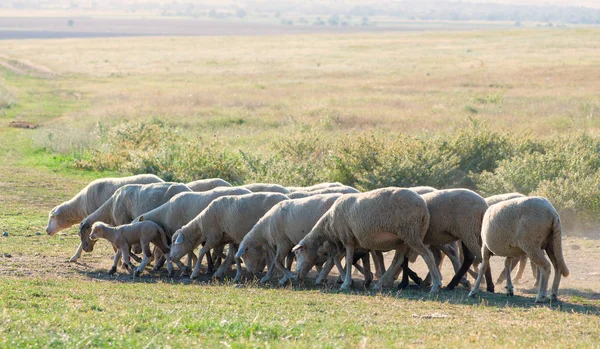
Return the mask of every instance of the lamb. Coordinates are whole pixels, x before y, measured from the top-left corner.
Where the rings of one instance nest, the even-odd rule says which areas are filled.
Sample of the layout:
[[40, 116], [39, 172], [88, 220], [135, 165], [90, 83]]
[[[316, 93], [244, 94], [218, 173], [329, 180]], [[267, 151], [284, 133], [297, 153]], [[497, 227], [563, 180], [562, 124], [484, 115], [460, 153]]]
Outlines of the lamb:
[[218, 187], [233, 187], [230, 183], [222, 179], [218, 178], [214, 178], [210, 179], [203, 179], [190, 182], [186, 184], [192, 191], [197, 192], [201, 192], [208, 191], [214, 189]]
[[[142, 273], [150, 261], [152, 254], [149, 243], [152, 243], [165, 254], [169, 253], [168, 243], [166, 234], [160, 226], [150, 221], [144, 221], [112, 227], [102, 222], [97, 222], [93, 224], [90, 235], [90, 239], [94, 241], [100, 238], [108, 240], [111, 244], [117, 248], [117, 253], [115, 253], [113, 264], [109, 272], [110, 276], [116, 272], [118, 262], [122, 255], [123, 261], [133, 273], [134, 277]], [[140, 244], [142, 249], [143, 258], [138, 268], [135, 269], [130, 259], [130, 249], [133, 244]]]
[[[353, 261], [354, 251], [357, 246], [369, 250], [384, 251], [395, 249], [396, 253], [392, 264], [374, 287], [379, 290], [384, 283], [392, 277], [403, 260], [408, 246], [421, 255], [430, 269], [433, 280], [432, 292], [437, 292], [441, 284], [441, 276], [431, 253], [422, 242], [429, 225], [430, 216], [424, 201], [418, 194], [411, 190], [399, 188], [383, 188], [364, 193], [345, 195], [337, 200], [293, 250], [297, 260], [297, 277], [301, 280], [305, 278], [306, 274], [323, 254], [333, 252], [326, 244], [338, 245], [345, 248], [346, 261]], [[340, 286], [342, 290], [347, 290], [351, 284], [352, 263], [346, 262], [344, 283]]]
[[344, 194], [348, 194], [359, 193], [358, 189], [348, 186], [338, 186], [310, 191], [296, 191], [291, 193], [287, 195], [290, 199], [295, 199], [304, 198], [315, 195], [326, 194], [333, 194], [337, 193]]
[[[173, 236], [173, 242], [168, 259], [177, 260], [197, 247], [200, 243], [205, 242], [198, 255], [198, 260], [202, 260], [203, 256], [211, 249], [230, 243], [230, 251], [226, 259], [221, 265], [213, 277], [221, 278], [234, 260], [235, 248], [232, 244], [239, 244], [260, 218], [277, 203], [289, 199], [285, 195], [278, 193], [252, 193], [238, 196], [223, 196], [211, 202], [206, 209], [191, 221], [179, 229]], [[190, 279], [198, 278], [200, 271], [200, 263], [196, 263]], [[237, 270], [235, 281], [241, 279], [241, 264], [236, 260]]]
[[[170, 239], [176, 231], [196, 217], [201, 212], [215, 199], [227, 195], [242, 195], [251, 193], [249, 190], [238, 187], [219, 187], [212, 190], [201, 192], [183, 192], [174, 196], [168, 201], [162, 205], [137, 217], [133, 222], [144, 221], [151, 221], [158, 224], [165, 232]], [[158, 270], [162, 264], [162, 258], [155, 263], [155, 269]], [[170, 263], [166, 266], [172, 275], [172, 267]], [[183, 266], [178, 263], [178, 266]]]
[[250, 190], [250, 191], [255, 193], [260, 192], [269, 192], [287, 194], [289, 193], [289, 190], [282, 186], [278, 184], [262, 183], [254, 183], [252, 184], [248, 184], [240, 186], [241, 187]]
[[285, 274], [279, 283], [283, 285], [289, 280], [295, 279], [295, 275], [289, 269], [284, 266], [284, 261], [294, 246], [301, 241], [321, 217], [343, 194], [323, 194], [311, 196], [306, 198], [282, 201], [275, 205], [255, 224], [242, 241], [236, 255], [236, 259], [242, 258], [248, 271], [255, 274], [259, 272], [261, 258], [268, 252], [273, 255], [267, 274], [259, 281], [263, 283], [269, 282], [276, 268]]
[[[483, 217], [488, 207], [484, 199], [473, 191], [466, 189], [448, 189], [433, 192], [422, 195], [426, 203], [431, 216], [429, 227], [423, 241], [427, 245], [442, 246], [460, 240], [463, 248], [464, 259], [462, 265], [446, 288], [452, 290], [460, 283], [472, 263], [481, 261], [481, 225]], [[486, 276], [487, 290], [493, 293], [494, 285], [491, 276], [491, 270], [487, 270]], [[407, 273], [404, 272], [401, 285], [408, 284]], [[408, 261], [404, 260], [404, 271], [408, 270]]]
[[321, 183], [310, 186], [304, 187], [294, 186], [296, 187], [287, 187], [290, 193], [301, 191], [302, 192], [310, 192], [312, 191], [324, 189], [336, 187], [340, 187], [345, 186], [344, 184], [337, 182], [323, 182], [325, 183]]
[[[53, 208], [49, 213], [49, 218], [46, 230], [47, 234], [51, 236], [78, 223], [97, 209], [112, 196], [117, 189], [126, 184], [145, 184], [163, 182], [159, 177], [149, 174], [140, 175], [118, 178], [106, 178], [94, 180], [72, 198]], [[81, 243], [76, 252], [69, 260], [74, 263], [81, 256], [83, 249]]]
[[[510, 267], [513, 259], [525, 254], [537, 265], [539, 282], [536, 303], [548, 301], [546, 297], [548, 283], [551, 270], [551, 262], [554, 267], [555, 274], [549, 301], [557, 301], [559, 284], [562, 276], [568, 277], [569, 271], [562, 253], [562, 232], [560, 218], [555, 209], [549, 201], [542, 197], [527, 197], [508, 200], [491, 206], [485, 214], [482, 226], [482, 249], [483, 261], [475, 284], [468, 296], [473, 297], [477, 295], [481, 281], [482, 275], [489, 267], [489, 260], [492, 255], [505, 256], [505, 265], [507, 285], [507, 295], [512, 296], [514, 291], [510, 275]], [[544, 249], [550, 261], [544, 256]]]
[[116, 190], [114, 194], [101, 206], [82, 221], [80, 225], [80, 229], [79, 233], [83, 250], [87, 252], [92, 252], [95, 242], [89, 239], [89, 236], [93, 223], [100, 221], [115, 226], [130, 223], [137, 217], [143, 213], [147, 212], [161, 205], [177, 194], [191, 191], [185, 184], [164, 182], [143, 185], [135, 184], [126, 185]]

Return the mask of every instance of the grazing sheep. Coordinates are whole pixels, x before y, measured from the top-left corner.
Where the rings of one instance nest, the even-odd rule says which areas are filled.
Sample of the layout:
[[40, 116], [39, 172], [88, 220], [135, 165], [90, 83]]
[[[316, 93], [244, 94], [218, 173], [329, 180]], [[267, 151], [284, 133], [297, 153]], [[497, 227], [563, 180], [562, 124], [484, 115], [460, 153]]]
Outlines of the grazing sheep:
[[[169, 250], [167, 238], [166, 234], [160, 226], [150, 221], [140, 222], [122, 225], [116, 227], [112, 227], [102, 222], [97, 222], [93, 224], [90, 235], [90, 239], [94, 241], [100, 238], [105, 239], [118, 249], [114, 257], [113, 264], [109, 272], [112, 276], [116, 271], [118, 262], [122, 255], [124, 265], [128, 265], [134, 276], [138, 275], [143, 272], [150, 261], [152, 254], [149, 243], [151, 242], [164, 253], [168, 254]], [[143, 257], [141, 264], [135, 269], [130, 259], [130, 249], [133, 244], [140, 244], [142, 249]]]
[[203, 179], [190, 182], [186, 184], [192, 191], [197, 192], [202, 192], [211, 190], [218, 187], [233, 187], [230, 183], [222, 179], [218, 178], [213, 178], [211, 179]]
[[275, 205], [255, 224], [242, 241], [236, 255], [236, 259], [242, 258], [248, 271], [255, 274], [259, 272], [260, 262], [267, 252], [274, 254], [267, 273], [261, 280], [261, 283], [267, 283], [271, 278], [276, 267], [285, 275], [280, 281], [281, 285], [285, 284], [288, 279], [292, 280], [296, 277], [289, 269], [284, 266], [284, 261], [295, 245], [299, 243], [301, 239], [305, 237], [315, 224], [342, 194], [323, 194], [311, 196], [306, 198], [282, 201]]
[[[191, 221], [179, 229], [173, 236], [173, 242], [169, 258], [176, 261], [197, 247], [200, 243], [205, 242], [198, 255], [198, 260], [202, 260], [203, 256], [212, 249], [225, 244], [230, 244], [230, 252], [213, 277], [222, 277], [233, 261], [235, 252], [235, 248], [231, 244], [239, 244], [260, 218], [277, 203], [289, 199], [285, 195], [278, 193], [252, 193], [238, 196], [223, 196], [211, 202], [206, 209]], [[190, 278], [194, 279], [198, 277], [200, 272], [200, 263], [196, 263]], [[237, 267], [236, 282], [241, 276], [241, 264], [236, 260]]]
[[[423, 241], [426, 245], [431, 245], [440, 247], [460, 240], [463, 248], [464, 260], [460, 268], [447, 286], [449, 290], [454, 289], [461, 281], [473, 262], [481, 262], [481, 222], [488, 207], [484, 199], [473, 191], [465, 189], [449, 189], [432, 192], [422, 195], [426, 203], [431, 216], [428, 230]], [[494, 285], [491, 276], [491, 270], [487, 269], [486, 278], [487, 290], [493, 293]], [[403, 273], [402, 285], [408, 284], [407, 274]], [[408, 262], [404, 261], [405, 270], [408, 270]]]
[[154, 183], [144, 185], [134, 184], [126, 185], [116, 190], [114, 194], [101, 206], [95, 211], [88, 216], [81, 222], [79, 234], [82, 244], [83, 250], [87, 252], [92, 252], [95, 242], [89, 239], [89, 235], [92, 225], [96, 222], [103, 222], [115, 226], [130, 223], [137, 217], [146, 212], [150, 211], [166, 202], [172, 197], [180, 193], [192, 191], [185, 184], [177, 183]]
[[315, 195], [326, 194], [337, 194], [335, 193], [344, 194], [350, 194], [359, 193], [358, 189], [348, 186], [338, 186], [310, 191], [299, 191], [293, 192], [287, 195], [291, 199], [295, 199], [304, 198]]
[[[507, 287], [507, 295], [512, 296], [514, 291], [510, 275], [510, 266], [513, 259], [525, 254], [538, 266], [539, 281], [538, 292], [536, 302], [546, 302], [547, 287], [552, 265], [555, 273], [550, 300], [556, 302], [561, 276], [568, 277], [569, 271], [562, 253], [562, 234], [560, 218], [555, 209], [549, 201], [542, 197], [527, 197], [508, 200], [491, 206], [484, 216], [482, 228], [482, 249], [483, 261], [475, 284], [468, 296], [473, 297], [477, 295], [483, 274], [489, 267], [489, 260], [492, 255], [505, 256], [505, 264]], [[544, 249], [550, 261], [545, 257]]]
[[512, 192], [514, 193], [508, 193], [495, 195], [485, 198], [486, 204], [487, 202], [488, 207], [500, 202], [516, 198], [524, 197], [526, 196], [522, 194], [517, 192]]
[[[140, 175], [118, 178], [106, 178], [94, 180], [72, 198], [53, 208], [49, 213], [49, 218], [46, 230], [47, 234], [51, 236], [78, 223], [97, 209], [112, 196], [115, 191], [122, 186], [128, 184], [145, 184], [163, 182], [159, 177], [149, 174]], [[80, 257], [83, 250], [81, 243], [75, 253], [69, 261], [74, 262]]]
[[[242, 195], [251, 193], [249, 190], [237, 187], [219, 187], [212, 190], [201, 192], [183, 192], [172, 197], [169, 201], [158, 207], [137, 217], [133, 222], [140, 221], [151, 221], [156, 223], [162, 228], [170, 239], [176, 231], [196, 217], [201, 212], [216, 198], [228, 195]], [[164, 262], [159, 254], [155, 263], [155, 270], [158, 270]], [[168, 264], [169, 273], [172, 274], [172, 266]]]
[[269, 192], [287, 194], [289, 193], [289, 190], [282, 186], [278, 184], [262, 183], [252, 183], [254, 184], [250, 184], [239, 186], [241, 187], [250, 190], [250, 191], [255, 193], [260, 192]]
[[[408, 246], [423, 256], [433, 276], [432, 293], [439, 290], [441, 277], [431, 253], [422, 242], [427, 230], [430, 216], [424, 201], [418, 194], [411, 190], [398, 188], [383, 188], [360, 194], [347, 194], [338, 199], [328, 211], [320, 218], [311, 231], [293, 250], [296, 254], [298, 279], [302, 280], [321, 255], [332, 252], [327, 243], [345, 248], [346, 261], [353, 261], [355, 247], [379, 251], [396, 250], [396, 254], [391, 265], [375, 286], [378, 290], [393, 276], [404, 257]], [[348, 289], [351, 284], [352, 263], [347, 262], [345, 270], [346, 274], [341, 289]]]
[[310, 186], [304, 187], [286, 187], [289, 191], [291, 193], [300, 191], [303, 192], [309, 192], [317, 190], [325, 189], [334, 187], [338, 187], [345, 186], [344, 184], [337, 182], [324, 182], [326, 183], [321, 183]]

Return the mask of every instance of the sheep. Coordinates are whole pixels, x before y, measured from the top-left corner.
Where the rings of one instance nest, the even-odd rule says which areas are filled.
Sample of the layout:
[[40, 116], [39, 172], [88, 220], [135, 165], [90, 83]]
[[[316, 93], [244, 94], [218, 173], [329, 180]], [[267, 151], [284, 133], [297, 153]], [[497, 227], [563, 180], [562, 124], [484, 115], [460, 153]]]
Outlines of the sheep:
[[[526, 197], [523, 194], [515, 192], [516, 193], [510, 193], [494, 195], [489, 197], [485, 198], [488, 207], [497, 203], [501, 202], [515, 198], [522, 197]], [[519, 263], [519, 267], [515, 281], [516, 283], [521, 279], [527, 262], [527, 256], [525, 255], [519, 258], [516, 263], [511, 266], [511, 272]], [[506, 270], [503, 270], [499, 275], [495, 283], [500, 283], [505, 280]], [[533, 274], [536, 276], [536, 269], [532, 263]], [[474, 278], [478, 277], [475, 273]]]
[[[538, 292], [535, 303], [558, 300], [558, 292], [561, 276], [568, 277], [569, 271], [562, 253], [562, 232], [560, 218], [555, 209], [549, 201], [542, 197], [525, 197], [508, 200], [491, 206], [485, 214], [482, 225], [482, 238], [483, 244], [481, 252], [484, 258], [476, 281], [468, 296], [475, 297], [478, 293], [483, 273], [489, 268], [489, 260], [492, 255], [505, 256], [505, 264], [507, 287], [507, 295], [512, 296], [514, 291], [510, 275], [510, 267], [513, 259], [526, 254], [538, 267], [539, 281]], [[554, 268], [555, 274], [550, 299], [546, 298], [548, 282], [551, 270], [551, 263]], [[549, 258], [550, 263], [544, 254], [544, 250]]]
[[310, 196], [324, 194], [333, 194], [337, 193], [344, 194], [348, 194], [359, 193], [358, 189], [348, 186], [338, 186], [310, 191], [296, 191], [288, 194], [287, 196], [291, 199], [305, 198]]
[[[476, 193], [467, 189], [448, 189], [433, 192], [422, 195], [426, 203], [431, 216], [429, 227], [423, 241], [427, 245], [442, 246], [460, 240], [463, 248], [464, 259], [462, 265], [446, 288], [452, 290], [460, 283], [472, 263], [481, 261], [481, 225], [483, 217], [488, 207], [484, 199]], [[494, 292], [494, 287], [490, 269], [486, 274], [487, 291]], [[408, 284], [407, 275], [405, 271], [401, 285]], [[406, 259], [403, 263], [404, 270], [409, 271], [408, 262]]]
[[426, 194], [432, 192], [437, 191], [437, 189], [432, 187], [426, 186], [416, 186], [418, 187], [413, 187], [407, 188], [414, 191], [420, 195]]
[[322, 216], [342, 194], [321, 194], [305, 198], [282, 201], [273, 206], [251, 229], [241, 242], [235, 259], [242, 258], [248, 271], [255, 274], [259, 272], [259, 262], [267, 251], [274, 254], [267, 273], [259, 282], [267, 283], [272, 277], [275, 267], [284, 274], [279, 284], [284, 285], [290, 279], [295, 279], [294, 274], [282, 264], [294, 246], [300, 242]]
[[233, 187], [230, 183], [222, 179], [218, 178], [213, 178], [211, 179], [202, 179], [187, 183], [186, 184], [192, 191], [197, 192], [202, 192], [211, 190], [218, 187]]
[[296, 187], [286, 187], [289, 191], [291, 193], [300, 191], [303, 192], [310, 192], [312, 191], [324, 189], [336, 187], [340, 187], [345, 186], [344, 184], [337, 182], [323, 182], [325, 183], [321, 183], [310, 186], [304, 187], [294, 186]]
[[[169, 250], [167, 238], [166, 234], [162, 228], [156, 224], [150, 221], [144, 221], [112, 227], [102, 222], [97, 222], [92, 225], [90, 236], [91, 240], [95, 241], [101, 238], [105, 239], [119, 250], [115, 254], [113, 264], [109, 272], [110, 276], [116, 272], [118, 262], [122, 255], [124, 264], [128, 265], [134, 277], [142, 273], [150, 261], [152, 254], [149, 243], [151, 242], [164, 253], [168, 254]], [[140, 244], [143, 252], [143, 259], [139, 266], [135, 269], [130, 259], [130, 249], [133, 244]]]
[[248, 184], [240, 186], [241, 187], [250, 190], [250, 191], [255, 193], [260, 192], [269, 192], [287, 194], [289, 193], [289, 190], [282, 186], [278, 184], [262, 183], [254, 183], [252, 184]]
[[[53, 208], [49, 213], [48, 223], [46, 229], [47, 234], [51, 236], [78, 223], [98, 208], [111, 197], [114, 192], [120, 187], [127, 184], [145, 184], [163, 182], [159, 177], [149, 174], [140, 175], [118, 178], [106, 178], [94, 180], [72, 198]], [[81, 256], [83, 249], [81, 243], [74, 255], [70, 258], [70, 262], [75, 262]]]
[[[169, 238], [180, 228], [192, 220], [214, 200], [219, 197], [230, 195], [239, 195], [250, 194], [251, 192], [245, 188], [235, 187], [219, 187], [212, 190], [201, 192], [183, 192], [176, 195], [162, 205], [137, 217], [133, 222], [144, 221], [149, 220], [156, 223], [163, 228]], [[158, 259], [155, 264], [155, 270], [159, 269], [163, 262], [160, 256], [156, 256]], [[172, 274], [172, 266], [168, 263], [169, 274]]]
[[[289, 199], [285, 195], [278, 193], [252, 193], [238, 196], [223, 196], [211, 202], [198, 216], [175, 232], [169, 256], [169, 260], [177, 260], [189, 252], [194, 250], [200, 243], [205, 242], [198, 255], [198, 260], [202, 260], [203, 256], [211, 249], [226, 244], [230, 244], [230, 250], [226, 259], [221, 265], [213, 277], [221, 278], [234, 260], [235, 248], [232, 244], [239, 244], [260, 218], [277, 203]], [[194, 279], [198, 277], [200, 272], [200, 263], [196, 263], [190, 278]], [[237, 269], [235, 281], [239, 281], [241, 274], [241, 264], [236, 260]]]
[[87, 252], [92, 252], [95, 242], [89, 239], [89, 234], [93, 223], [100, 221], [115, 226], [130, 223], [138, 216], [155, 208], [161, 205], [167, 201], [172, 197], [182, 192], [192, 192], [185, 184], [164, 182], [143, 185], [135, 184], [126, 185], [116, 190], [114, 194], [101, 206], [95, 211], [89, 215], [81, 222], [79, 233], [83, 250]]
[[332, 206], [319, 220], [308, 234], [293, 249], [297, 262], [297, 278], [301, 280], [305, 278], [307, 272], [316, 262], [319, 256], [332, 252], [328, 244], [345, 247], [346, 259], [345, 279], [340, 289], [348, 290], [351, 284], [352, 262], [355, 248], [360, 247], [365, 249], [384, 251], [396, 248], [396, 254], [391, 265], [374, 287], [379, 290], [393, 275], [403, 259], [408, 246], [422, 255], [434, 279], [431, 292], [437, 292], [441, 284], [441, 276], [431, 253], [422, 242], [429, 225], [430, 216], [424, 201], [418, 194], [411, 190], [399, 188], [383, 188], [364, 193], [343, 195]]

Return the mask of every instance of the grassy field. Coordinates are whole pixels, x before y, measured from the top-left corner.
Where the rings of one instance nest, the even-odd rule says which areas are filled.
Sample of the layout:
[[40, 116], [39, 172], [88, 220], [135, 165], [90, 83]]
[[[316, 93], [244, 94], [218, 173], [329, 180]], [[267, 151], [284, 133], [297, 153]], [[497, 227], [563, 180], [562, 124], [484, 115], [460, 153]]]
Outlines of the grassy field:
[[[330, 142], [372, 134], [385, 141], [403, 133], [427, 139], [460, 131], [475, 122], [485, 123], [494, 132], [543, 140], [599, 134], [600, 59], [596, 30], [526, 30], [455, 33], [450, 32], [249, 37], [189, 37], [2, 41], [0, 55], [0, 230], [9, 236], [0, 238], [0, 347], [99, 347], [118, 346], [177, 347], [191, 344], [207, 346], [384, 347], [406, 345], [413, 347], [467, 346], [596, 347], [600, 341], [600, 275], [596, 263], [600, 257], [600, 239], [582, 238], [568, 232], [563, 244], [571, 276], [562, 280], [561, 304], [534, 305], [533, 283], [529, 274], [512, 299], [502, 295], [503, 285], [497, 285], [498, 294], [468, 300], [466, 288], [431, 296], [421, 291], [372, 293], [363, 291], [360, 281], [352, 293], [339, 293], [333, 275], [327, 288], [258, 286], [254, 281], [240, 288], [228, 283], [209, 282], [208, 276], [193, 284], [181, 277], [167, 278], [165, 274], [146, 274], [134, 282], [124, 272], [109, 278], [110, 250], [104, 243], [76, 264], [67, 262], [79, 243], [75, 227], [50, 238], [43, 232], [49, 210], [75, 193], [92, 179], [118, 173], [81, 170], [72, 162], [108, 145], [102, 131], [116, 129], [131, 121], [174, 127], [184, 137], [206, 140], [225, 148], [267, 158], [289, 137]], [[14, 120], [39, 126], [35, 130], [9, 127]], [[493, 259], [494, 276], [501, 270], [501, 259]], [[447, 262], [443, 271], [446, 282], [452, 276]]]

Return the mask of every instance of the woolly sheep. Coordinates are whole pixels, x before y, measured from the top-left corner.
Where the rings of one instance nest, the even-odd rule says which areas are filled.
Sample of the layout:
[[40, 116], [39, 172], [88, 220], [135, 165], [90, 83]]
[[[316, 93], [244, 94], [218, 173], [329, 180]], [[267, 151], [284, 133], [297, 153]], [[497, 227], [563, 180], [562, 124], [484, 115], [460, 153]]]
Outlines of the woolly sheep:
[[[238, 196], [223, 196], [211, 202], [206, 209], [191, 221], [179, 229], [173, 236], [173, 242], [169, 259], [177, 260], [197, 247], [200, 243], [205, 242], [198, 255], [198, 260], [202, 260], [203, 256], [212, 249], [225, 244], [230, 244], [230, 252], [213, 277], [222, 277], [233, 261], [235, 250], [231, 244], [239, 244], [260, 218], [277, 203], [289, 199], [285, 195], [278, 193], [252, 193]], [[200, 263], [196, 263], [190, 278], [194, 279], [198, 277], [200, 272]], [[237, 270], [235, 281], [239, 280], [241, 276], [241, 264], [236, 260]]]
[[[431, 216], [428, 230], [423, 241], [426, 245], [441, 246], [460, 240], [463, 248], [464, 259], [461, 267], [447, 286], [449, 290], [454, 289], [461, 281], [473, 262], [481, 262], [481, 225], [483, 217], [488, 207], [484, 199], [476, 193], [467, 189], [449, 189], [432, 192], [422, 195], [426, 203]], [[494, 287], [490, 269], [486, 274], [487, 291], [493, 292]], [[404, 272], [402, 285], [407, 283], [407, 276]], [[406, 261], [404, 261], [405, 270], [408, 270]]]
[[[162, 205], [137, 217], [133, 222], [149, 220], [158, 224], [165, 232], [170, 239], [176, 231], [196, 217], [201, 212], [216, 198], [228, 195], [242, 195], [252, 193], [245, 188], [233, 187], [219, 187], [212, 190], [201, 192], [185, 192], [175, 195]], [[161, 256], [156, 256], [161, 260], [157, 260], [155, 264], [155, 269], [159, 269], [162, 262]], [[168, 264], [169, 274], [173, 268]]]
[[326, 194], [337, 194], [335, 193], [344, 194], [350, 194], [359, 193], [358, 189], [348, 186], [338, 186], [310, 191], [299, 191], [293, 192], [287, 195], [291, 199], [295, 199], [304, 198], [315, 195]]
[[[427, 230], [430, 216], [424, 201], [418, 194], [411, 190], [398, 188], [382, 188], [365, 193], [353, 194], [348, 194], [338, 199], [330, 209], [320, 218], [311, 231], [293, 249], [296, 255], [297, 263], [297, 276], [301, 281], [308, 271], [315, 263], [319, 256], [332, 251], [325, 245], [328, 243], [343, 246], [346, 252], [346, 261], [353, 261], [354, 249], [359, 247], [364, 249], [384, 251], [395, 249], [396, 253], [392, 264], [374, 287], [379, 289], [391, 278], [403, 259], [409, 246], [424, 258], [433, 276], [434, 283], [431, 292], [438, 292], [440, 285], [440, 274], [436, 267], [432, 254], [423, 243], [423, 238]], [[347, 290], [351, 284], [352, 263], [346, 262], [345, 279], [340, 289]]]
[[416, 186], [418, 187], [413, 187], [407, 188], [414, 191], [420, 195], [426, 194], [432, 192], [437, 191], [437, 189], [432, 187], [426, 186]]
[[270, 280], [276, 267], [285, 275], [280, 281], [281, 285], [285, 284], [288, 279], [293, 280], [296, 276], [282, 264], [295, 245], [299, 243], [301, 239], [305, 237], [315, 224], [342, 194], [322, 194], [300, 199], [282, 201], [272, 207], [252, 228], [242, 241], [236, 255], [236, 259], [242, 258], [248, 271], [255, 274], [259, 272], [260, 261], [267, 251], [275, 254], [267, 273], [260, 281], [264, 283]]
[[[169, 253], [168, 243], [166, 234], [160, 226], [150, 221], [140, 222], [122, 225], [115, 227], [110, 226], [102, 222], [97, 222], [93, 224], [90, 235], [90, 239], [94, 241], [100, 238], [105, 239], [118, 249], [114, 257], [113, 264], [109, 272], [112, 276], [116, 271], [118, 262], [122, 255], [124, 264], [129, 266], [134, 276], [138, 275], [143, 271], [150, 261], [152, 254], [149, 243], [151, 242], [164, 253]], [[142, 249], [143, 257], [141, 264], [136, 269], [130, 261], [130, 249], [133, 244], [140, 244]]]
[[155, 208], [161, 205], [167, 201], [172, 197], [182, 192], [191, 191], [185, 184], [177, 183], [155, 183], [143, 185], [135, 184], [126, 185], [116, 190], [114, 194], [100, 207], [81, 222], [79, 234], [82, 244], [83, 250], [87, 252], [92, 252], [95, 242], [89, 239], [89, 234], [93, 223], [100, 221], [115, 226], [130, 223], [138, 216]]
[[[491, 206], [484, 216], [482, 227], [482, 238], [483, 244], [481, 252], [483, 256], [482, 264], [475, 284], [468, 296], [473, 297], [477, 295], [483, 274], [489, 267], [489, 260], [492, 255], [505, 256], [505, 260], [507, 287], [507, 295], [514, 295], [514, 290], [510, 275], [510, 266], [514, 258], [526, 254], [538, 267], [539, 280], [538, 293], [535, 302], [543, 302], [547, 300], [546, 295], [551, 266], [554, 266], [555, 275], [552, 286], [550, 300], [557, 301], [558, 292], [561, 276], [568, 277], [569, 271], [562, 253], [562, 234], [560, 218], [555, 209], [549, 201], [542, 197], [527, 197], [508, 200]], [[551, 261], [545, 257], [544, 250]]]
[[214, 178], [210, 179], [203, 179], [190, 182], [186, 184], [192, 191], [197, 192], [201, 192], [208, 191], [214, 189], [218, 187], [233, 187], [230, 183], [222, 179], [218, 178]]
[[262, 183], [252, 183], [254, 184], [250, 184], [239, 186], [241, 187], [250, 190], [250, 191], [255, 193], [260, 192], [269, 192], [286, 194], [289, 193], [289, 190], [282, 186], [278, 184]]
[[296, 187], [286, 187], [289, 191], [291, 193], [300, 191], [303, 192], [309, 192], [317, 190], [325, 189], [335, 187], [339, 187], [344, 186], [344, 184], [337, 182], [323, 182], [325, 183], [321, 183], [310, 186], [304, 187], [294, 186]]
[[[106, 178], [94, 180], [72, 198], [53, 208], [49, 213], [48, 223], [46, 229], [47, 234], [51, 236], [78, 223], [97, 209], [112, 196], [117, 189], [126, 184], [145, 184], [163, 182], [159, 177], [149, 174], [140, 175], [118, 178]], [[75, 253], [69, 261], [74, 262], [81, 256], [83, 249], [81, 243]]]

